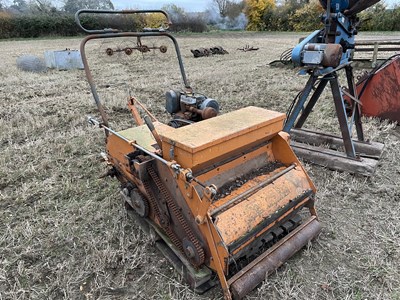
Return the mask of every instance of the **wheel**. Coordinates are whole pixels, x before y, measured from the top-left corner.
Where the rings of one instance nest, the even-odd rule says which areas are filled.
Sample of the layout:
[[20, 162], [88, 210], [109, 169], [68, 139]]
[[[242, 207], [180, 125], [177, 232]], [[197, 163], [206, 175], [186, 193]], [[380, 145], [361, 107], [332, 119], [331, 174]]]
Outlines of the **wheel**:
[[185, 254], [189, 261], [195, 265], [196, 266], [200, 265], [202, 263], [202, 259], [201, 255], [198, 251], [195, 246], [189, 239], [185, 238], [184, 238], [182, 242], [182, 246]]
[[159, 48], [160, 52], [162, 53], [166, 53], [167, 51], [167, 46], [163, 45], [162, 44]]
[[149, 208], [148, 202], [147, 201], [137, 189], [134, 189], [130, 191], [130, 203], [132, 207], [136, 212], [139, 216], [144, 218], [148, 216]]
[[108, 56], [112, 56], [114, 54], [114, 50], [110, 48], [107, 48], [106, 51], [106, 53]]
[[132, 48], [127, 47], [127, 48], [124, 49], [125, 54], [127, 55], [131, 55], [133, 51]]

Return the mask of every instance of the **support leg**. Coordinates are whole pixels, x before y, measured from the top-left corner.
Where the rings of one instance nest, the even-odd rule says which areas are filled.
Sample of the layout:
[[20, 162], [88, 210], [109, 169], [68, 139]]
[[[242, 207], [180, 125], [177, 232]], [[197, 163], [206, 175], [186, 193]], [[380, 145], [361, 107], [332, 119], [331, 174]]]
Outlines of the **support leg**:
[[342, 95], [341, 94], [337, 76], [336, 72], [332, 74], [334, 78], [330, 80], [330, 83], [337, 115], [341, 131], [345, 149], [345, 151], [348, 157], [355, 158], [356, 156], [353, 142], [351, 138], [351, 133], [349, 129], [346, 112]]
[[[364, 137], [361, 119], [361, 114], [360, 107], [359, 103], [353, 101], [354, 109], [353, 114], [354, 112], [354, 120], [356, 128], [357, 136], [358, 140], [360, 141], [364, 141]], [[346, 66], [345, 70], [349, 88], [350, 93], [354, 98], [358, 99], [357, 91], [355, 87], [355, 84], [353, 72], [353, 68], [350, 66]]]
[[328, 80], [324, 78], [322, 78], [316, 89], [307, 104], [304, 110], [300, 116], [294, 127], [297, 128], [301, 128], [311, 112], [317, 101], [321, 95], [326, 86], [328, 82]]
[[309, 80], [308, 80], [306, 85], [300, 96], [299, 100], [298, 100], [289, 116], [287, 117], [286, 122], [282, 131], [289, 132], [294, 125], [294, 124], [304, 105], [312, 89], [315, 82], [316, 82], [317, 78], [316, 76], [310, 76]]

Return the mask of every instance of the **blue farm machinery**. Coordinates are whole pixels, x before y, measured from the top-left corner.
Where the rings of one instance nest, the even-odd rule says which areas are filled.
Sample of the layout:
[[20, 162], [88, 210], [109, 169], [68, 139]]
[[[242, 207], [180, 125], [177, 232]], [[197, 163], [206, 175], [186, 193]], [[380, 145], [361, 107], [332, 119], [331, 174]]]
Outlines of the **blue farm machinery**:
[[[370, 176], [374, 173], [384, 145], [379, 143], [367, 142], [364, 134], [361, 116], [368, 106], [383, 107], [388, 106], [393, 115], [398, 115], [400, 107], [398, 81], [399, 69], [395, 70], [398, 65], [398, 59], [389, 60], [385, 65], [390, 65], [390, 71], [375, 70], [374, 74], [357, 85], [355, 82], [352, 65], [355, 46], [355, 38], [359, 21], [356, 14], [380, 1], [378, 0], [319, 0], [326, 11], [323, 17], [324, 28], [315, 31], [299, 43], [291, 52], [291, 60], [294, 65], [301, 68], [300, 74], [310, 76], [304, 88], [294, 100], [288, 111], [283, 131], [289, 132], [294, 140], [292, 145], [298, 155], [309, 161], [334, 169]], [[304, 124], [324, 91], [328, 87], [330, 87], [341, 135], [339, 136], [303, 129]], [[374, 93], [372, 90], [380, 90], [379, 95], [388, 101], [375, 101], [372, 105], [370, 99]], [[339, 73], [344, 73], [348, 88], [343, 88], [339, 81]], [[386, 78], [382, 78], [381, 74], [386, 74]], [[326, 144], [330, 147], [319, 147]], [[386, 79], [388, 83], [381, 83]], [[389, 87], [394, 84], [394, 88]]]

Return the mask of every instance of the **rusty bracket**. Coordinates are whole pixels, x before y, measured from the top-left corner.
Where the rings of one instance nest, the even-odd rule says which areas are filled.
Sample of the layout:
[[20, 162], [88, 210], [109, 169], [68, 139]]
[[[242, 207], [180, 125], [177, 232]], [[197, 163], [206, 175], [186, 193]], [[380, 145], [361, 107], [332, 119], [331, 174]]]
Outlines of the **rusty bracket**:
[[207, 213], [212, 201], [216, 194], [217, 188], [215, 185], [210, 185], [212, 186], [205, 187], [203, 191], [203, 196], [201, 200], [202, 204], [198, 206], [197, 215], [196, 214], [195, 220], [196, 224], [200, 225], [205, 223], [207, 219]]

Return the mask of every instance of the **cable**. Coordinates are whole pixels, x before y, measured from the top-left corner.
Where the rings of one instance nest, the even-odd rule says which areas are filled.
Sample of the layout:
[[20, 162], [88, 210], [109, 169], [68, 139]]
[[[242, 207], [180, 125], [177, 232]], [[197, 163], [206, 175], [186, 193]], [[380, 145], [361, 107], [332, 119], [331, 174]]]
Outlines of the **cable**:
[[[284, 122], [284, 126], [285, 125], [290, 115], [291, 114], [296, 102], [297, 102], [300, 97], [304, 91], [304, 87], [295, 97], [289, 107], [286, 113], [286, 118]], [[317, 79], [313, 86], [313, 90], [315, 90], [316, 86], [320, 83], [321, 79]]]
[[385, 65], [390, 61], [394, 59], [392, 58], [400, 57], [400, 54], [394, 54], [379, 65], [375, 67], [363, 81], [359, 82], [359, 84], [363, 82], [365, 82], [358, 96], [358, 99], [361, 100], [361, 96], [362, 96], [369, 82], [376, 73]]

